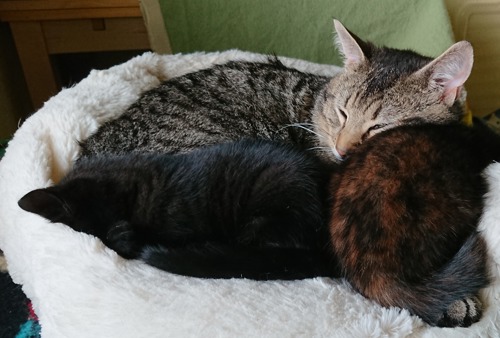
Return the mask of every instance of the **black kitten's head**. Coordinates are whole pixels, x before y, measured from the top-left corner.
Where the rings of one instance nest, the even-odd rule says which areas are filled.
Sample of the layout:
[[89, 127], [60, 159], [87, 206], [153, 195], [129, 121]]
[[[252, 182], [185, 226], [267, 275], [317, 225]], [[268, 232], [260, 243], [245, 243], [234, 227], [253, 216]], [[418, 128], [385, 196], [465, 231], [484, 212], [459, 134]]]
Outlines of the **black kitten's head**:
[[117, 203], [113, 202], [112, 194], [103, 186], [98, 182], [88, 179], [77, 179], [56, 186], [47, 188], [34, 190], [28, 193], [18, 201], [18, 205], [25, 210], [39, 215], [55, 223], [63, 223], [78, 231], [98, 236], [105, 230], [107, 224], [111, 224], [111, 222], [121, 215], [117, 214]]

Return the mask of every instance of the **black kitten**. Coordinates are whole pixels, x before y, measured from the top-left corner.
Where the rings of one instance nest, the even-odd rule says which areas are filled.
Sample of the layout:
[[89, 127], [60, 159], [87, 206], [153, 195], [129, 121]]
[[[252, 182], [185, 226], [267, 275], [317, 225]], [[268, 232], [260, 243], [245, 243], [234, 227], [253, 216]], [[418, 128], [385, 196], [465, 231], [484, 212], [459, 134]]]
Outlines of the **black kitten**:
[[325, 255], [328, 238], [323, 201], [327, 178], [316, 160], [288, 146], [262, 141], [247, 140], [204, 148], [187, 154], [167, 155], [132, 155], [82, 159], [70, 173], [56, 186], [29, 192], [19, 202], [20, 208], [40, 215], [52, 221], [66, 224], [75, 230], [97, 236], [109, 247], [125, 258], [138, 259], [164, 270], [189, 276], [219, 278], [245, 277], [255, 279], [294, 279], [333, 274], [335, 270], [331, 255]]

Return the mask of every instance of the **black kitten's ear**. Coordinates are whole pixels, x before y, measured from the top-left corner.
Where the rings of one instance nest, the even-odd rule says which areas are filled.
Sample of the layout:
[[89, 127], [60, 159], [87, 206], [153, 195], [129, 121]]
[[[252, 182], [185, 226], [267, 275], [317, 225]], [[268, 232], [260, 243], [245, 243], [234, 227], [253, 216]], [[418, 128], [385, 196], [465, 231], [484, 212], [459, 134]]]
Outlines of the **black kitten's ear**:
[[66, 219], [70, 216], [70, 211], [68, 205], [54, 192], [48, 188], [46, 189], [38, 189], [30, 192], [24, 196], [18, 201], [18, 205], [25, 210], [39, 215], [53, 222], [60, 222]]

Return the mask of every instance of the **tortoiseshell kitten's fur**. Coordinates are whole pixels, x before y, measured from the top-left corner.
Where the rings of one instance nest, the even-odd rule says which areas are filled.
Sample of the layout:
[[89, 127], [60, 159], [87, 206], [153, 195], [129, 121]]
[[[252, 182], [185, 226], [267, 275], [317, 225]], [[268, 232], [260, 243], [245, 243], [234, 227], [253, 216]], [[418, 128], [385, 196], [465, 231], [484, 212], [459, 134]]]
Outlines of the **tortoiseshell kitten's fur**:
[[170, 272], [191, 276], [210, 278], [295, 279], [337, 274], [333, 257], [328, 254], [328, 231], [326, 217], [325, 197], [328, 179], [317, 160], [288, 146], [261, 141], [248, 140], [198, 149], [188, 154], [166, 155], [143, 154], [82, 159], [60, 183], [52, 187], [34, 190], [20, 199], [19, 204], [23, 209], [40, 215], [54, 222], [61, 222], [78, 231], [97, 236], [109, 247], [125, 258], [140, 259], [151, 265]]
[[457, 125], [442, 126], [428, 125], [399, 127], [376, 136], [352, 151], [338, 174], [334, 175], [331, 183], [332, 199], [332, 213], [330, 229], [333, 248], [346, 277], [359, 292], [385, 306], [395, 306], [407, 309], [432, 325], [445, 326], [468, 326], [481, 318], [482, 307], [477, 297], [478, 291], [488, 284], [486, 245], [476, 230], [483, 206], [483, 195], [488, 191], [482, 173], [486, 166], [500, 158], [500, 140], [484, 126], [478, 125], [473, 128]]
[[459, 100], [462, 86], [469, 75], [473, 62], [472, 45], [464, 41], [456, 43], [434, 60], [414, 52], [376, 46], [361, 40], [344, 28], [340, 22], [335, 21], [338, 45], [345, 58], [343, 71], [332, 78], [305, 73], [286, 67], [274, 57], [267, 62], [250, 62], [234, 61], [171, 79], [146, 93], [117, 119], [102, 125], [95, 134], [82, 142], [82, 157], [105, 153], [120, 154], [135, 152], [181, 153], [203, 146], [237, 140], [243, 137], [276, 140], [293, 144], [303, 149], [311, 149], [327, 162], [336, 162], [360, 142], [380, 132], [400, 125], [417, 124], [425, 122], [444, 123], [461, 120], [463, 113]]

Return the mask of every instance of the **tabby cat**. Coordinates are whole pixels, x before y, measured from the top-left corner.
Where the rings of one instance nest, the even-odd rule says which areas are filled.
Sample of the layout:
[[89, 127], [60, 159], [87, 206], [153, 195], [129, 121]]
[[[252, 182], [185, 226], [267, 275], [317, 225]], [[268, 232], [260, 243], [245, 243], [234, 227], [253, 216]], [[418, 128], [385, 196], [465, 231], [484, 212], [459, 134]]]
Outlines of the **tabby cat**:
[[432, 325], [445, 326], [469, 326], [481, 317], [482, 307], [476, 295], [488, 283], [486, 244], [477, 232], [477, 225], [482, 212], [484, 195], [488, 189], [481, 172], [495, 160], [500, 160], [500, 142], [497, 135], [481, 125], [471, 128], [460, 125], [428, 125], [402, 126], [377, 135], [355, 149], [332, 178], [330, 189], [332, 193], [330, 228], [332, 246], [344, 275], [359, 292], [385, 306], [395, 306], [407, 309]]
[[40, 215], [52, 221], [66, 224], [75, 230], [96, 236], [123, 257], [140, 259], [161, 269], [180, 274], [198, 277], [222, 278], [241, 277], [256, 279], [293, 279], [339, 274], [332, 256], [327, 251], [329, 238], [325, 212], [327, 176], [318, 161], [290, 146], [255, 140], [244, 140], [234, 143], [222, 144], [196, 150], [188, 154], [142, 154], [82, 159], [60, 183], [52, 187], [32, 191], [19, 200], [19, 205], [23, 209]]
[[235, 61], [171, 79], [145, 93], [120, 117], [101, 126], [93, 136], [82, 142], [82, 157], [106, 153], [120, 154], [132, 152], [184, 152], [202, 146], [239, 139], [243, 137], [276, 140], [294, 144], [304, 149], [312, 149], [328, 162], [341, 160], [349, 150], [364, 140], [382, 131], [400, 125], [417, 124], [427, 121], [442, 123], [460, 120], [463, 114], [459, 100], [462, 86], [470, 73], [473, 61], [472, 47], [467, 41], [458, 42], [434, 60], [413, 52], [375, 46], [356, 37], [335, 19], [338, 45], [345, 58], [343, 73], [331, 78], [305, 73], [286, 67], [275, 58], [262, 63]]

